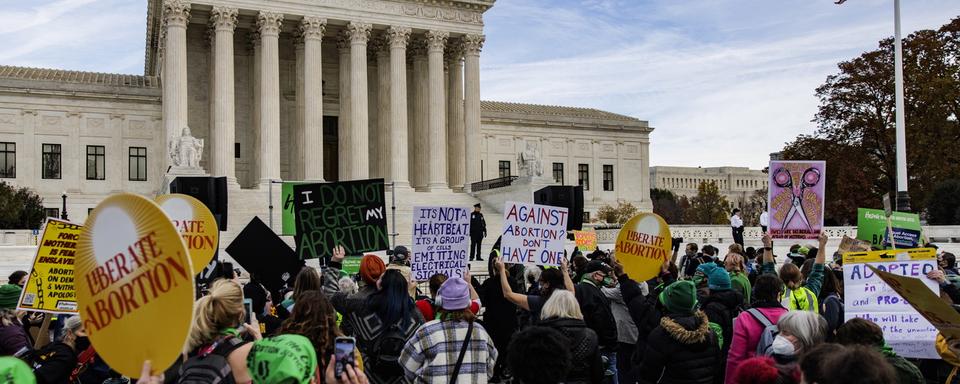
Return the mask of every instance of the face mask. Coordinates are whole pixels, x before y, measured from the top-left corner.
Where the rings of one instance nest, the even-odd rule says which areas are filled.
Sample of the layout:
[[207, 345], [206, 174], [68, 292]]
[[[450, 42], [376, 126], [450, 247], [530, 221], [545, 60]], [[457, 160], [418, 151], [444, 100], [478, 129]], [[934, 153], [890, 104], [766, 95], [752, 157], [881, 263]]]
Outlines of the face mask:
[[84, 351], [90, 347], [91, 345], [89, 338], [84, 336], [80, 336], [75, 339], [75, 348], [77, 352], [81, 352]]
[[602, 283], [605, 287], [612, 287], [616, 284], [615, 283], [612, 277], [607, 276], [603, 278]]
[[795, 348], [793, 344], [790, 340], [785, 337], [781, 335], [777, 335], [774, 340], [771, 346], [772, 353], [779, 355], [790, 356], [795, 354]]

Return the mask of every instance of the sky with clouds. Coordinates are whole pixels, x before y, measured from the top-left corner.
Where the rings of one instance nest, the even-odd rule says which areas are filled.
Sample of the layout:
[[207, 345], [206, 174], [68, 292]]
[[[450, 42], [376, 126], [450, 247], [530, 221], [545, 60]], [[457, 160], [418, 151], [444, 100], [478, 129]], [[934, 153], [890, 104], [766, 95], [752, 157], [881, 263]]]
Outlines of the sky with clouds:
[[[840, 7], [827, 0], [501, 0], [484, 17], [487, 39], [481, 58], [482, 98], [491, 100], [592, 107], [649, 120], [652, 127], [651, 165], [715, 166], [727, 165], [762, 168], [768, 155], [799, 134], [813, 132], [812, 118], [818, 104], [812, 91], [836, 70], [836, 63], [877, 47], [877, 41], [893, 34], [893, 0], [850, 0]], [[146, 0], [30, 0], [0, 4], [0, 64], [137, 74], [143, 71]], [[935, 28], [960, 15], [960, 0], [911, 0], [902, 2], [903, 35], [918, 29]]]

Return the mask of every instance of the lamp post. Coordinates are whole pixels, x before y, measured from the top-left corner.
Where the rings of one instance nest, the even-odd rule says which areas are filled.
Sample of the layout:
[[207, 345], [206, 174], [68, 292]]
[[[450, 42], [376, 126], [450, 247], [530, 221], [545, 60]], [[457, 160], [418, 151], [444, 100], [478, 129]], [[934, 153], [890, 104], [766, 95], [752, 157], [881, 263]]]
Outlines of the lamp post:
[[[906, 161], [905, 126], [904, 107], [903, 72], [902, 57], [902, 48], [900, 18], [900, 0], [894, 0], [894, 14], [895, 38], [894, 42], [895, 52], [895, 106], [896, 160], [897, 189], [896, 202], [896, 210], [906, 212], [910, 211], [910, 200], [908, 192], [908, 179]], [[834, 3], [841, 5], [847, 0], [838, 0]]]
[[62, 200], [62, 205], [61, 216], [60, 218], [65, 221], [68, 220], [67, 209], [66, 201], [67, 199], [67, 195], [65, 191], [61, 194]]

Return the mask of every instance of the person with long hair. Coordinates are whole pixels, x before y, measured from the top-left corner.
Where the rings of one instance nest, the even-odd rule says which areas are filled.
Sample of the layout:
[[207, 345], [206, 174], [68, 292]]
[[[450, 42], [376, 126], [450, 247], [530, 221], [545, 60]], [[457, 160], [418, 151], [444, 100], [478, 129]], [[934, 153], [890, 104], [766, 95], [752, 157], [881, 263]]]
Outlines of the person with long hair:
[[[403, 378], [403, 371], [398, 361], [403, 345], [425, 320], [408, 293], [409, 282], [397, 269], [390, 269], [382, 272], [375, 284], [377, 290], [367, 297], [359, 295], [350, 295], [340, 292], [334, 293], [329, 300], [335, 309], [344, 316], [343, 329], [345, 333], [356, 338], [358, 348], [363, 358], [368, 378], [374, 383], [388, 383], [401, 382]], [[337, 259], [339, 255], [335, 254], [333, 261]]]
[[524, 295], [513, 291], [510, 286], [505, 266], [499, 256], [495, 262], [497, 274], [499, 278], [502, 291], [505, 299], [517, 306], [531, 313], [531, 323], [539, 322], [541, 310], [545, 302], [556, 289], [564, 289], [574, 293], [574, 286], [569, 274], [567, 261], [564, 258], [559, 269], [555, 268], [547, 269], [541, 272], [539, 280], [540, 286], [540, 295]]
[[600, 383], [604, 376], [604, 368], [600, 354], [598, 336], [593, 330], [587, 327], [578, 303], [573, 293], [565, 290], [559, 290], [554, 292], [544, 305], [541, 315], [541, 321], [539, 325], [558, 330], [567, 340], [563, 343], [571, 352], [571, 367], [563, 382], [568, 384], [583, 383]]
[[844, 322], [844, 308], [842, 286], [842, 274], [838, 277], [839, 271], [829, 269], [824, 272], [824, 282], [820, 294], [820, 300], [821, 305], [820, 312], [828, 322], [828, 340], [832, 339], [835, 332]]
[[[329, 300], [320, 291], [312, 290], [303, 293], [300, 297], [299, 304], [295, 306], [290, 316], [283, 323], [278, 334], [294, 334], [301, 335], [309, 339], [316, 353], [318, 366], [325, 367], [330, 361], [330, 357], [335, 351], [335, 338], [344, 336], [337, 324], [337, 314]], [[361, 373], [363, 370], [362, 357], [357, 349], [355, 355], [356, 366]]]
[[243, 296], [241, 287], [233, 281], [220, 279], [213, 282], [208, 294], [197, 300], [194, 305], [194, 316], [184, 352], [189, 356], [195, 356], [206, 347], [223, 344], [230, 346], [224, 351], [231, 370], [231, 374], [235, 382], [242, 383], [251, 381], [250, 373], [247, 368], [246, 356], [249, 351], [249, 345], [240, 339], [242, 333], [247, 333], [255, 340], [262, 339], [259, 328], [244, 322], [245, 312], [243, 304]]
[[[786, 308], [792, 310], [819, 311], [819, 303], [818, 299], [823, 281], [827, 236], [822, 231], [819, 237], [819, 247], [817, 251], [809, 274], [805, 275], [798, 266], [791, 263], [786, 263], [779, 269], [779, 276], [785, 287], [780, 298], [781, 304]], [[764, 258], [762, 266], [762, 273], [774, 273], [775, 268], [772, 256], [771, 240], [769, 235], [764, 235], [763, 240], [765, 247]], [[766, 256], [770, 251], [770, 258]]]
[[498, 351], [483, 326], [476, 322], [476, 316], [469, 308], [471, 304], [469, 283], [458, 277], [453, 277], [445, 281], [438, 291], [441, 303], [438, 319], [432, 320], [420, 327], [405, 344], [400, 360], [406, 379], [420, 383], [486, 383], [493, 375]]
[[308, 291], [322, 291], [324, 287], [323, 281], [319, 272], [314, 268], [307, 266], [303, 266], [295, 279], [292, 296], [284, 300], [280, 305], [285, 308], [288, 312], [292, 312], [296, 303], [301, 295]]

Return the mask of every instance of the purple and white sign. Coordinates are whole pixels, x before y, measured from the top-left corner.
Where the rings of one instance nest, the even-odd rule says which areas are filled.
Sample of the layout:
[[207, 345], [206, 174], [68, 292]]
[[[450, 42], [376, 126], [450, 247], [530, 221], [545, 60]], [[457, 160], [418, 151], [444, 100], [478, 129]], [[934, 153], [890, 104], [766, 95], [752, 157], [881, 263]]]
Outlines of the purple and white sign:
[[823, 228], [826, 174], [824, 161], [771, 161], [769, 167], [769, 193], [768, 198], [770, 217], [768, 233], [775, 239], [816, 239]]

